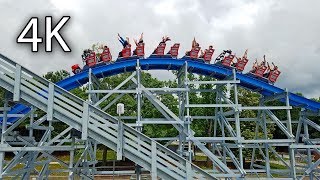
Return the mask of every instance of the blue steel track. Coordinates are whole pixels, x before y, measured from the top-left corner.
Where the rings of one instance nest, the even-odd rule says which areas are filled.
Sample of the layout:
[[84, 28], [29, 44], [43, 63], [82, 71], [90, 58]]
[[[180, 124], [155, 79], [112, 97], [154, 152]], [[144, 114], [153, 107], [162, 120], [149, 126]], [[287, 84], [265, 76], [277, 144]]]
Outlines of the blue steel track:
[[[188, 71], [191, 73], [210, 76], [221, 80], [233, 75], [232, 74], [232, 69], [227, 67], [222, 66], [213, 64], [207, 64], [200, 62], [188, 59], [156, 58], [147, 58], [145, 59], [139, 59], [139, 63], [143, 71], [144, 70], [178, 70], [185, 65], [186, 61], [187, 63]], [[284, 89], [279, 88], [255, 77], [240, 73], [236, 72], [236, 77], [240, 82], [240, 86], [251, 90], [259, 93], [265, 96], [269, 96], [274, 94], [283, 93]], [[108, 65], [103, 65], [92, 68], [92, 72], [97, 78], [101, 78], [118, 74], [122, 73], [136, 71], [137, 59], [131, 59], [129, 60], [124, 60], [120, 62], [116, 62]], [[67, 78], [55, 84], [69, 91], [73, 89], [81, 86], [88, 82], [88, 71], [83, 71], [75, 75]], [[313, 111], [319, 111], [320, 107], [320, 103], [311, 100], [295, 94], [289, 92], [290, 105], [299, 107], [307, 109]], [[14, 114], [27, 113], [30, 109], [22, 104], [18, 104], [13, 107], [9, 113], [10, 114]], [[7, 122], [11, 123], [15, 122], [19, 118], [9, 118]]]

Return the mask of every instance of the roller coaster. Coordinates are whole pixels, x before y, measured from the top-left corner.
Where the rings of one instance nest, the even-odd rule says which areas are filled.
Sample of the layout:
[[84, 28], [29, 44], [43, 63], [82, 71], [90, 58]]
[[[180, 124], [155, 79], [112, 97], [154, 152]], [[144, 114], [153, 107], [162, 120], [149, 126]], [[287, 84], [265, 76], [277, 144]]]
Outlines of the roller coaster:
[[[81, 69], [79, 65], [72, 66], [74, 75], [54, 84], [35, 74], [4, 55], [0, 54], [0, 85], [5, 91], [4, 106], [1, 110], [0, 178], [13, 178], [28, 179], [32, 177], [45, 180], [55, 173], [67, 173], [66, 177], [73, 179], [80, 177], [84, 179], [93, 179], [99, 174], [109, 174], [97, 166], [97, 145], [101, 144], [115, 151], [119, 161], [126, 157], [136, 164], [135, 172], [117, 172], [130, 174], [140, 180], [143, 173], [151, 179], [249, 179], [264, 178], [319, 179], [319, 169], [320, 159], [316, 159], [314, 155], [320, 153], [319, 141], [309, 135], [310, 127], [320, 132], [320, 126], [313, 119], [320, 116], [320, 103], [295, 94], [273, 85], [281, 71], [267, 78], [263, 78], [264, 70], [257, 69], [253, 74], [242, 74], [248, 61], [247, 57], [232, 66], [233, 54], [229, 51], [225, 51], [219, 55], [215, 64], [210, 64], [214, 51], [209, 51], [200, 58], [198, 56], [199, 49], [191, 50], [188, 56], [178, 58], [178, 51], [180, 44], [174, 44], [165, 55], [165, 44], [160, 44], [151, 56], [144, 59], [144, 45], [138, 46], [131, 57], [131, 49], [123, 49], [119, 58], [114, 63], [108, 47], [104, 48], [103, 52], [98, 58], [94, 52], [84, 58], [85, 66]], [[165, 87], [161, 88], [145, 87], [141, 82], [143, 70], [169, 70], [176, 71], [178, 86], [174, 88]], [[126, 94], [136, 94], [136, 116], [122, 117], [114, 117], [107, 113], [109, 108], [117, 103]], [[142, 133], [142, 129], [145, 124], [169, 124], [178, 130], [179, 135], [175, 137], [151, 138]], [[196, 137], [191, 127], [193, 120], [205, 120], [213, 121], [213, 137]], [[246, 104], [239, 104], [238, 97], [239, 87], [259, 93], [260, 97], [259, 106], [250, 106]], [[100, 79], [122, 73], [132, 73], [114, 89], [100, 89]], [[176, 94], [179, 102], [179, 113], [175, 115], [156, 95], [162, 93]], [[190, 93], [206, 92], [215, 94], [214, 104], [189, 104]], [[145, 118], [140, 111], [143, 107], [142, 100], [149, 100], [163, 116], [156, 118]], [[193, 147], [208, 157], [212, 163], [212, 169], [203, 169], [194, 164], [195, 151]], [[242, 134], [241, 127], [250, 121], [256, 125], [254, 139], [245, 139]], [[88, 100], [84, 101], [68, 91], [85, 85], [88, 87]], [[274, 124], [285, 136], [281, 139], [268, 139], [268, 124]], [[205, 81], [193, 81], [188, 78], [189, 72], [214, 78], [217, 80]], [[214, 116], [201, 116], [191, 113], [191, 108], [202, 108], [206, 110], [214, 111]], [[292, 105], [301, 109], [300, 118], [291, 119]], [[66, 123], [66, 129], [55, 133], [53, 123]], [[54, 152], [69, 152], [69, 160], [63, 160], [55, 156]], [[239, 116], [248, 109], [256, 112], [256, 118]], [[214, 88], [200, 90], [191, 85], [212, 84]], [[285, 167], [280, 169], [272, 166], [272, 155]], [[284, 147], [289, 154], [285, 159], [275, 148]], [[29, 135], [18, 133], [17, 128], [25, 124]], [[276, 115], [278, 111], [285, 112], [287, 119], [279, 119]], [[283, 105], [275, 106], [268, 106], [269, 101], [280, 101]], [[60, 165], [60, 169], [52, 169], [52, 160]], [[173, 150], [167, 147], [174, 142], [179, 145]], [[252, 151], [250, 157], [244, 157], [244, 150]], [[34, 132], [43, 134], [41, 139], [35, 139]], [[9, 152], [15, 153], [12, 159], [5, 158]], [[116, 97], [107, 104], [105, 103], [112, 95]], [[133, 119], [135, 123], [125, 122]], [[81, 154], [76, 159], [76, 152]]]
[[[80, 64], [76, 64], [71, 67], [74, 74], [76, 74], [84, 70], [84, 71], [97, 66], [103, 65], [107, 65], [112, 63], [112, 57], [109, 47], [105, 46], [102, 53], [98, 57], [95, 52], [89, 49], [83, 56], [83, 61], [85, 65], [82, 70], [79, 65]], [[237, 72], [242, 72], [249, 61], [247, 57], [247, 50], [242, 58], [238, 58], [237, 62], [234, 62], [235, 56], [231, 50], [224, 50], [215, 60], [215, 64], [230, 68], [234, 66]], [[249, 72], [249, 74], [268, 82], [274, 84], [281, 73], [275, 65], [276, 69], [271, 70], [268, 72], [266, 72], [268, 68], [265, 63], [256, 68]], [[199, 56], [200, 47], [196, 47], [185, 53], [187, 54], [180, 59], [183, 60], [191, 60], [201, 62], [208, 64], [211, 62], [215, 49], [211, 48], [205, 50], [203, 54]], [[131, 56], [131, 44], [123, 48], [121, 52], [119, 52], [119, 56], [116, 62], [124, 61], [132, 59], [144, 59], [145, 54], [144, 49], [145, 43], [139, 43]], [[168, 58], [177, 59], [180, 45], [180, 43], [175, 43], [165, 55], [166, 42], [161, 42], [154, 51], [148, 58]]]

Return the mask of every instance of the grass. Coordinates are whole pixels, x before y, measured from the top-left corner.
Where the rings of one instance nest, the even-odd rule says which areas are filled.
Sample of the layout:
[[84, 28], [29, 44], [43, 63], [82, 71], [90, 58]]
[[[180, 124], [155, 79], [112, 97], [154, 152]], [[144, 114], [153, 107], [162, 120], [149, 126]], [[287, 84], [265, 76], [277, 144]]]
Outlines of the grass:
[[[53, 171], [60, 169], [64, 169], [67, 170], [67, 167], [65, 167], [53, 160], [52, 163], [49, 164], [49, 169]], [[60, 155], [54, 156], [68, 164], [70, 159], [70, 158], [69, 154], [62, 154]], [[116, 152], [111, 150], [108, 150], [107, 153], [107, 160], [115, 160], [116, 158]], [[99, 149], [97, 151], [96, 158], [97, 160], [102, 161], [103, 157], [103, 150]], [[82, 150], [78, 150], [75, 155], [74, 162], [78, 161], [83, 151]], [[23, 169], [25, 165], [23, 164], [18, 164], [12, 168], [13, 172], [15, 170]], [[60, 175], [64, 176], [69, 174], [66, 172], [52, 172], [51, 175]], [[34, 167], [37, 171], [41, 171], [42, 167], [41, 165], [38, 165]], [[7, 162], [8, 163], [13, 158], [8, 156], [4, 158]], [[40, 158], [42, 159], [38, 159], [38, 161], [45, 160], [45, 158]], [[9, 179], [11, 179], [10, 177]], [[32, 176], [32, 173], [31, 174]]]
[[[107, 160], [116, 160], [116, 152], [111, 150], [108, 150], [107, 153]], [[97, 160], [102, 160], [103, 156], [103, 150], [97, 150], [97, 155], [96, 156]]]
[[[69, 162], [70, 158], [70, 155], [68, 154], [58, 154], [60, 155], [55, 155], [55, 157], [65, 162]], [[107, 153], [107, 160], [116, 160], [116, 152], [112, 150], [108, 150]], [[97, 151], [96, 158], [97, 160], [101, 160], [102, 162], [103, 156], [103, 150], [99, 149]], [[79, 150], [75, 152], [75, 157], [74, 161], [77, 161], [80, 157], [83, 151], [84, 150]], [[9, 161], [12, 160], [13, 157], [11, 156], [6, 156], [5, 159], [5, 161]], [[48, 158], [40, 158], [42, 159], [37, 159], [40, 160], [44, 160]]]
[[[67, 170], [67, 168], [59, 164], [49, 164], [49, 169], [53, 171], [60, 169], [64, 169]], [[17, 165], [11, 169], [13, 170], [11, 171], [21, 170], [23, 169], [25, 165], [23, 164], [19, 164]], [[68, 175], [68, 172], [53, 172], [49, 174], [52, 175], [60, 175], [64, 176]], [[36, 165], [35, 168], [37, 171], [41, 171], [42, 167], [41, 165]], [[35, 173], [31, 172], [31, 176]], [[11, 177], [6, 178], [9, 179], [11, 179]]]
[[[60, 170], [62, 169], [67, 170], [67, 167], [65, 167], [57, 163], [51, 163], [50, 165], [49, 163], [49, 168], [52, 172], [51, 171], [50, 175], [63, 176], [67, 176], [69, 172], [54, 172], [56, 170]], [[197, 155], [194, 157], [196, 162], [195, 163], [199, 165], [200, 168], [207, 169], [212, 169], [212, 165], [208, 167], [206, 163], [205, 163], [207, 159], [207, 156], [201, 155]], [[115, 160], [116, 158], [116, 152], [108, 149], [107, 154], [107, 160]], [[286, 169], [286, 166], [284, 165], [270, 162], [270, 168], [273, 169]], [[60, 155], [56, 155], [57, 158], [63, 161], [68, 164], [69, 162], [69, 154], [62, 154]], [[103, 149], [98, 149], [97, 151], [96, 158], [98, 161], [102, 161], [103, 157]], [[78, 150], [77, 152], [76, 150], [74, 162], [76, 162], [80, 157], [83, 151], [84, 150]], [[21, 169], [25, 166], [22, 164], [18, 164], [12, 169], [15, 170]], [[38, 171], [42, 170], [40, 169], [43, 167], [39, 165], [34, 168]], [[11, 158], [6, 156], [6, 160], [10, 160]], [[263, 165], [266, 163], [262, 163]]]
[[[286, 169], [288, 168], [284, 165], [270, 162], [269, 165], [270, 163], [270, 168], [273, 169]], [[261, 164], [265, 166], [265, 162], [261, 163]]]
[[[107, 153], [107, 160], [116, 160], [116, 152], [112, 150], [108, 150]], [[103, 157], [103, 150], [101, 149], [97, 149], [96, 158], [97, 160], [102, 161]], [[66, 155], [59, 155], [56, 157], [63, 161], [65, 162], [69, 162], [69, 154], [64, 154]], [[83, 152], [83, 150], [78, 150], [76, 154], [75, 153], [75, 157], [74, 161], [77, 161], [80, 157]]]
[[206, 161], [207, 160], [207, 156], [204, 156], [196, 155], [195, 158], [196, 161]]
[[275, 163], [270, 163], [270, 168], [273, 169], [286, 169], [288, 168], [284, 165]]

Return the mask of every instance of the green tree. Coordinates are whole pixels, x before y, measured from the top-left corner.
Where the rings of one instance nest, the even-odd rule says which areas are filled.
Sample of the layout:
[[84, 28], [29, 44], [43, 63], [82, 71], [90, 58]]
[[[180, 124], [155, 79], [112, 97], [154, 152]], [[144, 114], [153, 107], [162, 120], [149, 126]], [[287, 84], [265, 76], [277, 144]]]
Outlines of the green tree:
[[65, 70], [60, 70], [58, 71], [52, 72], [52, 71], [47, 73], [44, 75], [42, 76], [45, 78], [50, 81], [54, 83], [56, 83], [70, 76], [70, 73]]

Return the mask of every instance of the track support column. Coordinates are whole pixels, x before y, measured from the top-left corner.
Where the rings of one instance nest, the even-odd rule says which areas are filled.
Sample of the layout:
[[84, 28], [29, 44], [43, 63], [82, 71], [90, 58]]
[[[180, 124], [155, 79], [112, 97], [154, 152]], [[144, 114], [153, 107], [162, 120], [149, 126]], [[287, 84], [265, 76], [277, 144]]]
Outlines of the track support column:
[[120, 119], [119, 118], [118, 125], [118, 135], [117, 150], [117, 160], [122, 160], [123, 152], [123, 121], [122, 123]]
[[[289, 147], [288, 147], [290, 162], [290, 170], [291, 178], [296, 179], [296, 175], [295, 160], [295, 150], [290, 146], [294, 143], [290, 143]], [[286, 121], [287, 128], [291, 136], [293, 137], [290, 139], [294, 140], [295, 138], [292, 132], [292, 126], [291, 117], [291, 113], [289, 108], [286, 109], [287, 117], [287, 123]], [[289, 107], [290, 105], [289, 92], [287, 88], [285, 89], [286, 95], [286, 106]]]
[[70, 133], [72, 137], [71, 138], [71, 146], [73, 150], [70, 151], [69, 164], [69, 173], [68, 180], [73, 180], [74, 178], [74, 158], [75, 150], [73, 149], [75, 144], [75, 136], [72, 135], [72, 133]]
[[152, 154], [151, 158], [152, 162], [151, 165], [152, 163], [151, 167], [152, 171], [151, 169], [151, 176], [152, 180], [157, 180], [157, 149], [156, 145], [157, 145], [155, 141], [152, 141], [151, 146], [151, 156]]
[[[271, 178], [270, 164], [269, 151], [269, 144], [265, 142], [264, 144], [265, 152], [265, 166], [267, 177], [267, 178]], [[261, 110], [262, 116], [262, 127], [264, 135], [264, 139], [268, 139], [267, 124], [267, 120], [265, 110]], [[260, 107], [263, 106], [264, 102], [263, 101], [263, 97], [260, 101]]]
[[[186, 115], [184, 119], [184, 126], [187, 130], [187, 135], [189, 140], [188, 141], [188, 151], [187, 156], [188, 154], [188, 159], [191, 163], [192, 162], [192, 158], [193, 154], [192, 147], [191, 148], [192, 144], [190, 139], [191, 129], [191, 119], [190, 115], [189, 100], [189, 93], [187, 90], [185, 93], [185, 105], [187, 106], [186, 109]], [[188, 64], [189, 63], [185, 62], [185, 75], [184, 80], [186, 90], [187, 89], [189, 88], [188, 83], [189, 80], [188, 75]]]
[[[7, 128], [8, 110], [8, 93], [9, 92], [5, 91], [4, 103], [3, 110], [3, 115], [1, 135], [1, 139], [0, 146], [2, 147], [6, 147], [7, 145], [5, 143], [5, 132]], [[4, 151], [0, 151], [0, 179], [2, 179], [3, 175], [2, 177], [3, 172], [4, 162], [5, 153]]]
[[20, 90], [21, 84], [20, 86], [21, 78], [21, 65], [17, 64], [16, 65], [15, 77], [14, 88], [13, 97], [13, 101], [17, 102], [20, 101]]
[[[180, 92], [182, 91], [178, 92], [179, 104], [179, 118], [185, 122], [185, 114], [186, 96], [186, 92], [184, 91]], [[184, 147], [184, 143], [186, 138], [185, 134], [183, 132], [185, 125], [185, 123], [181, 125], [177, 125], [182, 129], [179, 132], [178, 139], [179, 137], [179, 143], [178, 147], [177, 152], [180, 156], [183, 156]], [[187, 64], [186, 62], [183, 67], [179, 70], [177, 75], [178, 81], [178, 88], [185, 88], [186, 84], [186, 77], [184, 77], [188, 74], [184, 71], [188, 68], [184, 68], [188, 65]]]
[[[138, 58], [136, 66], [137, 84], [137, 115], [136, 126], [136, 130], [141, 132], [142, 131], [141, 118], [141, 102], [142, 98], [141, 85], [141, 71], [140, 62]], [[141, 168], [140, 166], [136, 164], [136, 180], [141, 180]], [[140, 145], [141, 144], [137, 145], [140, 146]]]
[[[234, 115], [235, 119], [236, 133], [237, 138], [239, 139], [241, 138], [241, 134], [240, 117], [240, 112], [238, 108], [239, 103], [238, 100], [238, 93], [237, 84], [235, 83], [233, 84], [234, 90], [234, 103], [237, 107], [234, 109], [235, 113]], [[244, 164], [245, 162], [243, 156], [243, 147], [242, 143], [238, 143], [239, 151], [239, 157], [240, 167], [242, 171], [241, 173], [245, 173], [244, 168]], [[233, 69], [233, 81], [236, 81], [236, 72], [234, 68]], [[245, 175], [246, 174], [242, 174], [244, 178]]]

